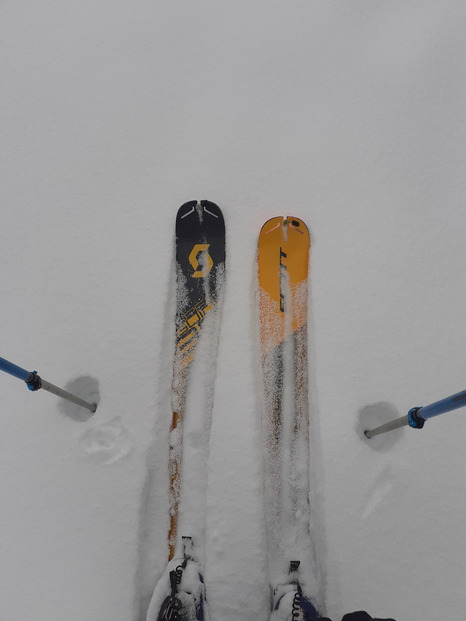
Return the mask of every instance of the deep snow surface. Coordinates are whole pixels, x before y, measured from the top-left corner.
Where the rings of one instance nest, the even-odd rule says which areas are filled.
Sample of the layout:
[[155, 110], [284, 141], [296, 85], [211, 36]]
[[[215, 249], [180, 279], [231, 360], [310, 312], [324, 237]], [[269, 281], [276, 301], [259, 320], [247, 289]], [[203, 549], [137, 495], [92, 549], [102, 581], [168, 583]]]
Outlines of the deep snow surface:
[[362, 419], [396, 416], [465, 388], [466, 345], [465, 210], [466, 11], [462, 0], [442, 2], [313, 1], [115, 0], [110, 1], [6, 0], [0, 5], [1, 145], [1, 356], [39, 373], [52, 383], [97, 391], [100, 399], [96, 416], [79, 423], [50, 394], [31, 394], [17, 379], [0, 375], [2, 433], [0, 439], [0, 619], [30, 621], [142, 621], [166, 561], [167, 460], [174, 308], [174, 219], [178, 206], [187, 200], [208, 198], [223, 208], [227, 230], [227, 275], [213, 408], [206, 502], [206, 585], [215, 621], [267, 621], [261, 462], [259, 452], [259, 392], [255, 269], [257, 234], [266, 218], [294, 214], [307, 222], [311, 233], [310, 348], [311, 467], [316, 480], [316, 535], [328, 613], [337, 620], [347, 610], [361, 608], [402, 621], [447, 618], [460, 621], [466, 617], [466, 508], [465, 475], [466, 412], [461, 410], [429, 422], [421, 433], [407, 428], [390, 440], [368, 442], [361, 437]]

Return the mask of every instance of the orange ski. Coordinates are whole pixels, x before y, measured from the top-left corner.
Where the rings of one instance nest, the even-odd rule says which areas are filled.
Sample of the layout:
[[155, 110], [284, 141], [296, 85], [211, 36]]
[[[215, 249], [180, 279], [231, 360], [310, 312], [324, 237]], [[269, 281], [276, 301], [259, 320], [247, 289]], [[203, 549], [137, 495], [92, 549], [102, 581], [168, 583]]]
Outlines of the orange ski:
[[[267, 550], [269, 581], [274, 592], [290, 567], [299, 568], [299, 580], [305, 593], [317, 593], [310, 534], [309, 485], [309, 432], [307, 327], [309, 243], [309, 232], [303, 221], [291, 216], [268, 219], [260, 231], [258, 249], [259, 312], [261, 358], [263, 386], [262, 411], [262, 426]], [[292, 579], [298, 580], [297, 569]]]

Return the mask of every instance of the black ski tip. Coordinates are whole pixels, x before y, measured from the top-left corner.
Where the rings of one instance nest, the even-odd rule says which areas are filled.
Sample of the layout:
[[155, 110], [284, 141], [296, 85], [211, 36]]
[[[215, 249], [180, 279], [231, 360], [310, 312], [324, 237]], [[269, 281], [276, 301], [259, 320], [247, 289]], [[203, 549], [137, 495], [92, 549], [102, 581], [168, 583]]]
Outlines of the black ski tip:
[[194, 201], [189, 201], [181, 205], [178, 211], [177, 215], [177, 219], [181, 219], [195, 212], [198, 201], [196, 200], [192, 200]]
[[[181, 245], [186, 243], [189, 248], [186, 258], [187, 260], [194, 244], [210, 244], [210, 254], [215, 264], [224, 261], [224, 242], [220, 240], [225, 237], [225, 225], [222, 212], [218, 205], [208, 200], [197, 201], [193, 200], [185, 203], [178, 209], [176, 220], [176, 227], [177, 247], [181, 247]], [[217, 247], [217, 257], [212, 256], [215, 252], [214, 247]], [[220, 242], [223, 249], [220, 251]]]
[[221, 210], [217, 204], [211, 201], [205, 199], [200, 201], [195, 200], [186, 202], [187, 203], [182, 204], [178, 210], [177, 217], [177, 221], [181, 221], [186, 218], [190, 219], [189, 216], [196, 215], [201, 221], [205, 217], [210, 220], [217, 221], [219, 225], [223, 226], [223, 215]]
[[217, 204], [211, 201], [207, 200], [201, 200], [200, 203], [202, 208], [205, 213], [209, 213], [215, 217], [216, 216], [221, 216], [222, 214], [221, 210]]

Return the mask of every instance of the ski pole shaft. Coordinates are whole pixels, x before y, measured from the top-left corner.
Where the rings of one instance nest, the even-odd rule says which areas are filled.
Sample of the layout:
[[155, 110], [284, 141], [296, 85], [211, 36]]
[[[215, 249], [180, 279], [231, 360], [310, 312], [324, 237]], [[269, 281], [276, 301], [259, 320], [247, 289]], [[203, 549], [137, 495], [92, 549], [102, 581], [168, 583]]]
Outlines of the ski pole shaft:
[[460, 392], [423, 407], [416, 407], [411, 409], [407, 415], [391, 421], [374, 429], [363, 432], [367, 438], [371, 438], [377, 435], [408, 425], [413, 428], [422, 429], [426, 420], [450, 411], [466, 406], [466, 390]]
[[96, 403], [90, 403], [63, 389], [56, 386], [41, 378], [35, 371], [30, 372], [12, 363], [5, 359], [0, 357], [0, 370], [1, 370], [19, 379], [23, 380], [31, 391], [35, 391], [41, 388], [64, 399], [89, 410], [93, 413], [96, 411], [97, 407]]
[[377, 435], [393, 430], [400, 428], [409, 424], [408, 414], [397, 419], [395, 419], [372, 430], [365, 430], [364, 433], [367, 438], [371, 438]]
[[419, 415], [426, 420], [447, 412], [466, 406], [466, 390], [460, 392], [438, 401], [424, 407], [420, 408]]
[[87, 409], [93, 413], [95, 413], [97, 406], [95, 403], [90, 403], [65, 390], [58, 387], [50, 383], [43, 379], [41, 379], [41, 387], [45, 390], [77, 405], [83, 407]]
[[27, 371], [3, 358], [0, 358], [0, 369], [5, 372], [13, 376], [26, 382], [29, 380], [31, 374]]

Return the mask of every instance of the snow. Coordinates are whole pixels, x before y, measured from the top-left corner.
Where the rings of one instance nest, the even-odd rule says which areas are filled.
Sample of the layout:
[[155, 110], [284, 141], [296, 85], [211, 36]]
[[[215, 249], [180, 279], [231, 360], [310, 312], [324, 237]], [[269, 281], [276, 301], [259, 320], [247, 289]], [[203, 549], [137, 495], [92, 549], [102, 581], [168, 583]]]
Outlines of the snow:
[[205, 578], [212, 619], [224, 621], [266, 621], [269, 592], [265, 577], [264, 524], [260, 454], [258, 337], [256, 309], [256, 243], [261, 224], [274, 215], [302, 217], [310, 229], [309, 364], [312, 475], [316, 482], [313, 530], [326, 590], [326, 612], [336, 620], [346, 611], [364, 608], [374, 615], [408, 621], [445, 617], [460, 621], [466, 615], [465, 412], [461, 409], [428, 422], [423, 432], [404, 428], [389, 440], [362, 438], [361, 423], [372, 411], [375, 424], [464, 389], [466, 351], [464, 266], [465, 262], [465, 13], [462, 1], [410, 3], [357, 0], [347, 3], [302, 0], [220, 3], [209, 0], [111, 0], [73, 2], [9, 0], [0, 7], [2, 190], [1, 355], [64, 389], [73, 385], [98, 394], [98, 412], [87, 420], [77, 421], [54, 395], [28, 392], [19, 380], [1, 374], [2, 430], [0, 437], [0, 619], [144, 621], [155, 584], [165, 571], [168, 491], [167, 467], [174, 307], [174, 221], [177, 207], [188, 200], [209, 198], [224, 210], [227, 233], [227, 269], [207, 471]]

